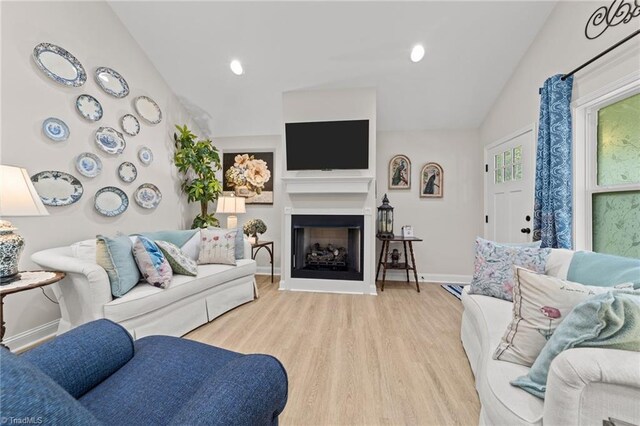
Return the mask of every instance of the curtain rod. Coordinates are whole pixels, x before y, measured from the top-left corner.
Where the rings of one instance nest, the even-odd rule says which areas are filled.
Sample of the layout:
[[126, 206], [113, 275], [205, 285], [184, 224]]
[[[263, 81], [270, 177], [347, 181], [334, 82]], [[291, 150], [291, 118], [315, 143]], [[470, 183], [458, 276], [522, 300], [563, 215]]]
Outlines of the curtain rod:
[[608, 53], [631, 39], [636, 36], [640, 34], [640, 30], [637, 30], [625, 38], [620, 41], [599, 54], [581, 65], [568, 73], [562, 76], [561, 79], [563, 81], [577, 72], [581, 70], [595, 61]]

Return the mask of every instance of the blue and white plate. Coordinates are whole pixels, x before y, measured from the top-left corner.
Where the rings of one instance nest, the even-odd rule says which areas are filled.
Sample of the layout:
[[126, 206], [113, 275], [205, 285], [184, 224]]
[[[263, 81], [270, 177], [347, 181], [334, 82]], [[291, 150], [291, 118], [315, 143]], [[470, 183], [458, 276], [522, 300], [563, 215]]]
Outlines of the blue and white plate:
[[102, 163], [99, 157], [92, 153], [84, 152], [79, 155], [76, 159], [76, 168], [80, 174], [86, 177], [92, 178], [97, 176], [101, 173], [102, 169]]
[[107, 93], [118, 98], [123, 98], [129, 94], [129, 87], [125, 79], [116, 71], [108, 67], [98, 67], [95, 72], [95, 79], [99, 86]]
[[129, 162], [122, 162], [118, 168], [118, 175], [122, 181], [126, 183], [130, 183], [134, 181], [137, 177], [137, 168], [133, 163]]
[[153, 161], [153, 154], [150, 148], [144, 146], [139, 149], [138, 153], [138, 157], [141, 162], [145, 165], [150, 165]]
[[68, 127], [65, 122], [57, 118], [51, 117], [44, 120], [43, 125], [43, 131], [45, 135], [50, 139], [54, 141], [59, 142], [67, 140], [69, 136], [70, 132]]
[[95, 142], [100, 149], [109, 154], [116, 155], [121, 154], [126, 147], [126, 143], [122, 134], [116, 130], [110, 127], [100, 127], [95, 134]]
[[136, 136], [140, 131], [140, 124], [136, 117], [130, 114], [125, 114], [121, 119], [121, 126], [124, 132], [130, 136]]
[[86, 119], [92, 121], [97, 121], [101, 119], [103, 115], [103, 109], [100, 103], [97, 99], [92, 96], [87, 94], [79, 95], [76, 101], [76, 108], [79, 113]]
[[162, 195], [159, 189], [155, 185], [148, 183], [146, 183], [139, 186], [136, 190], [134, 194], [134, 199], [139, 206], [146, 209], [156, 209], [162, 199]]
[[121, 214], [126, 211], [129, 205], [129, 200], [126, 194], [121, 189], [111, 186], [104, 187], [97, 191], [94, 198], [94, 206], [97, 211], [104, 216], [113, 217]]
[[77, 58], [69, 52], [61, 47], [50, 43], [39, 43], [33, 50], [32, 56], [39, 69], [48, 77], [60, 84], [71, 87], [77, 87], [81, 86], [85, 83], [87, 76], [84, 68]]
[[32, 176], [31, 180], [35, 188], [43, 203], [48, 206], [64, 206], [72, 204], [79, 200], [83, 194], [83, 187], [80, 181], [75, 177], [66, 173], [58, 171], [42, 171]]

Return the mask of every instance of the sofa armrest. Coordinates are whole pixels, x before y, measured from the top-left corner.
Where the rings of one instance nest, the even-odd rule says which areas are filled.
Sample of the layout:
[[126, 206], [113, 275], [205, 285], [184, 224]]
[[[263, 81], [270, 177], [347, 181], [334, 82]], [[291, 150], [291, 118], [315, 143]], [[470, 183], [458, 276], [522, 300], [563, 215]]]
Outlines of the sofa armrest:
[[634, 424], [640, 424], [640, 352], [597, 348], [576, 348], [562, 352], [552, 363], [550, 367], [545, 398], [543, 423], [547, 426], [575, 424], [586, 425], [602, 425], [602, 421], [610, 418]]
[[60, 304], [63, 323], [67, 325], [66, 329], [74, 327], [104, 317], [103, 305], [113, 300], [108, 276], [105, 270], [94, 262], [79, 259], [71, 255], [71, 250], [67, 247], [39, 251], [31, 255], [31, 260], [46, 269], [66, 272], [67, 276], [62, 282], [54, 286], [54, 292]]
[[106, 319], [102, 319], [80, 326], [75, 329], [41, 345], [25, 353], [22, 357], [37, 367], [50, 377], [76, 399], [83, 395], [114, 373], [132, 358], [134, 353], [133, 339], [123, 327]]
[[170, 424], [244, 425], [262, 425], [277, 424], [277, 417], [283, 410], [287, 401], [288, 389], [288, 381], [286, 371], [282, 365], [276, 358], [266, 355], [246, 355], [232, 360], [205, 382], [172, 420]]

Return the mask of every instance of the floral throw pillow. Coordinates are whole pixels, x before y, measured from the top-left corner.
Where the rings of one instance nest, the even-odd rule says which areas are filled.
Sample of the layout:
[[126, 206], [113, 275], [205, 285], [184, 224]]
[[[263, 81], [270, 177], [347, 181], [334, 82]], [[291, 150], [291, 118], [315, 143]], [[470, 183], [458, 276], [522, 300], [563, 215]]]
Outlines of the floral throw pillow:
[[176, 245], [166, 241], [161, 241], [159, 240], [155, 242], [166, 258], [175, 274], [191, 276], [197, 276], [198, 271], [196, 262], [188, 256], [178, 247]]
[[512, 300], [512, 292], [515, 282], [513, 266], [519, 266], [540, 273], [544, 273], [548, 257], [551, 252], [550, 248], [523, 247], [503, 245], [477, 237], [475, 244], [475, 253], [474, 272], [470, 288], [470, 294], [479, 294], [510, 301]]
[[235, 252], [235, 241], [237, 229], [229, 230], [212, 228], [210, 229], [200, 229], [201, 244], [199, 256], [198, 260], [198, 264], [217, 264], [236, 265]]
[[157, 245], [152, 240], [138, 235], [133, 245], [133, 254], [137, 265], [145, 281], [154, 286], [161, 288], [167, 288], [171, 281], [173, 275], [171, 267], [169, 263]]

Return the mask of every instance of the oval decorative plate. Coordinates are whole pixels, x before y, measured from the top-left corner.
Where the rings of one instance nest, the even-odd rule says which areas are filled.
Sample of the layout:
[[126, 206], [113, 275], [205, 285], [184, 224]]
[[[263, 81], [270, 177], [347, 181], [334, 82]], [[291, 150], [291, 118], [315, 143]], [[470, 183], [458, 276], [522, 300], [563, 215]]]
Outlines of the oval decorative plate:
[[155, 185], [148, 183], [146, 183], [139, 186], [136, 190], [134, 194], [134, 199], [139, 206], [146, 209], [156, 209], [162, 199], [162, 195], [159, 189]]
[[126, 194], [121, 189], [111, 186], [104, 187], [97, 191], [94, 198], [94, 206], [97, 211], [104, 216], [113, 217], [121, 214], [126, 211], [129, 205], [129, 200]]
[[125, 79], [116, 71], [108, 67], [98, 67], [95, 72], [95, 79], [99, 86], [108, 94], [118, 98], [123, 98], [129, 94], [129, 87]]
[[130, 114], [125, 114], [121, 119], [121, 127], [125, 133], [131, 136], [135, 136], [139, 133], [140, 129], [140, 124], [137, 118]]
[[145, 165], [150, 165], [153, 161], [153, 154], [150, 148], [144, 146], [139, 149], [138, 153], [138, 157], [141, 162]]
[[133, 163], [129, 162], [122, 162], [118, 168], [118, 175], [121, 180], [126, 183], [130, 183], [134, 181], [137, 177], [137, 168]]
[[126, 143], [122, 134], [116, 130], [110, 127], [99, 127], [95, 134], [95, 141], [99, 148], [108, 154], [117, 155], [122, 153], [126, 147]]
[[57, 142], [64, 141], [68, 139], [70, 132], [68, 126], [61, 120], [57, 118], [51, 117], [44, 120], [43, 125], [43, 131], [45, 135], [50, 139]]
[[74, 203], [82, 197], [84, 189], [80, 181], [75, 177], [66, 173], [58, 171], [42, 171], [32, 176], [31, 180], [43, 203], [48, 206], [66, 206]]
[[60, 84], [71, 87], [78, 87], [83, 85], [87, 78], [85, 70], [81, 63], [71, 53], [59, 46], [48, 43], [41, 43], [35, 46], [32, 56], [36, 64], [43, 73], [54, 81]]
[[134, 101], [134, 106], [139, 116], [151, 124], [159, 124], [162, 120], [162, 113], [159, 107], [155, 101], [150, 98], [146, 96], [138, 96]]
[[76, 101], [76, 108], [79, 113], [86, 119], [92, 121], [97, 121], [101, 119], [103, 115], [103, 110], [101, 105], [97, 99], [92, 96], [87, 94], [79, 95]]
[[92, 178], [97, 176], [101, 173], [102, 169], [102, 163], [99, 157], [92, 153], [88, 152], [84, 152], [79, 155], [76, 160], [76, 168], [80, 174], [86, 177]]

